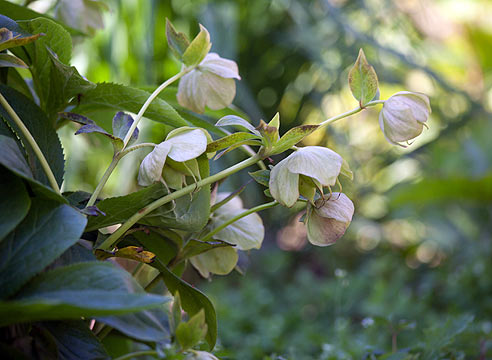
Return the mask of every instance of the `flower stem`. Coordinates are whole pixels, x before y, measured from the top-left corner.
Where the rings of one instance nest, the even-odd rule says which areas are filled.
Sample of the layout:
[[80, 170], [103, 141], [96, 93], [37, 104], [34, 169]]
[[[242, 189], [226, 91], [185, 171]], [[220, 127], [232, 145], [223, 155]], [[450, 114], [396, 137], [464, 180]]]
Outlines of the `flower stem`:
[[2, 94], [0, 92], [0, 102], [12, 119], [16, 125], [17, 125], [29, 144], [32, 148], [40, 163], [45, 173], [52, 188], [59, 194], [61, 194], [61, 192], [55, 177], [47, 161], [37, 143], [29, 131], [20, 118]]
[[256, 212], [258, 212], [275, 206], [278, 205], [278, 201], [275, 201], [271, 202], [259, 205], [246, 211], [241, 213], [225, 222], [211, 231], [202, 238], [200, 240], [206, 242], [204, 241], [209, 241], [213, 236], [226, 227], [231, 224], [239, 220], [244, 217]]
[[124, 223], [100, 245], [98, 249], [106, 250], [111, 249], [118, 239], [122, 236], [136, 223], [142, 218], [154, 210], [182, 196], [190, 193], [201, 187], [211, 184], [247, 167], [256, 163], [261, 160], [261, 156], [257, 154], [218, 173], [205, 178], [193, 184], [191, 184], [179, 190], [173, 192], [163, 197], [156, 200], [138, 211], [133, 215]]
[[127, 149], [127, 146], [134, 131], [141, 120], [145, 112], [152, 102], [164, 89], [187, 73], [193, 69], [191, 68], [183, 68], [181, 71], [170, 78], [163, 83], [150, 95], [141, 108], [135, 120], [132, 124], [123, 141], [123, 148], [114, 156], [112, 161], [103, 175], [95, 189], [87, 205], [88, 206], [93, 206], [97, 198], [104, 187], [111, 174], [114, 170], [121, 158], [129, 152], [137, 149], [143, 146], [150, 146], [149, 143], [141, 144], [136, 145]]
[[360, 107], [360, 106], [356, 108], [341, 114], [337, 115], [326, 120], [319, 124], [318, 130], [327, 125], [343, 118], [350, 116], [359, 112], [368, 107], [373, 106], [380, 104], [384, 104], [385, 100], [375, 100], [369, 102], [362, 107]]
[[124, 144], [123, 149], [125, 149], [129, 142], [132, 135], [138, 124], [141, 120], [145, 112], [152, 102], [159, 94], [161, 92], [168, 86], [172, 83], [179, 79], [194, 68], [183, 68], [181, 71], [170, 78], [160, 85], [149, 97], [143, 105], [138, 113], [136, 118], [126, 135], [123, 142]]

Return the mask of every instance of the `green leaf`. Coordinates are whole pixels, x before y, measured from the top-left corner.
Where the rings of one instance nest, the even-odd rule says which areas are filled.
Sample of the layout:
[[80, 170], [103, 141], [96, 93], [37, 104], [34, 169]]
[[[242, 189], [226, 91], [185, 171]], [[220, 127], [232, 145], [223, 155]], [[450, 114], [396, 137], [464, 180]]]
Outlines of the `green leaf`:
[[200, 24], [200, 32], [192, 41], [183, 54], [182, 59], [183, 63], [187, 66], [194, 66], [200, 64], [205, 57], [208, 53], [211, 47], [210, 39], [210, 35], [206, 28]]
[[[0, 83], [0, 91], [20, 118], [31, 134], [41, 150], [49, 165], [60, 187], [63, 180], [64, 166], [64, 156], [60, 141], [56, 133], [49, 120], [41, 109], [29, 99], [17, 91]], [[0, 106], [0, 115], [5, 119], [21, 140], [27, 152], [28, 158], [28, 162], [35, 179], [49, 186], [49, 182], [37, 157], [20, 130], [15, 124], [5, 109]]]
[[2, 170], [0, 173], [0, 197], [2, 200], [2, 205], [0, 208], [0, 241], [22, 221], [28, 213], [31, 203], [31, 201], [23, 182], [16, 176], [9, 171]]
[[272, 155], [279, 154], [289, 149], [295, 145], [299, 142], [305, 137], [315, 131], [319, 126], [317, 125], [300, 125], [302, 126], [297, 126], [287, 131], [274, 146], [270, 154]]
[[257, 139], [261, 138], [256, 135], [244, 132], [237, 132], [219, 139], [212, 142], [207, 145], [207, 152], [209, 153], [221, 150], [235, 144], [245, 141], [246, 140]]
[[[114, 316], [98, 317], [95, 319], [114, 328], [126, 335], [139, 340], [157, 342], [163, 343], [168, 342], [170, 337], [167, 322], [168, 317], [166, 313], [163, 309], [157, 308], [129, 314]], [[166, 298], [166, 302], [171, 299]]]
[[46, 329], [53, 337], [56, 343], [58, 351], [58, 359], [63, 360], [73, 360], [96, 359], [98, 360], [109, 359], [109, 356], [103, 346], [98, 339], [90, 329], [85, 321], [81, 320], [74, 320], [72, 321], [56, 321], [44, 322], [39, 324], [42, 328]]
[[344, 158], [343, 160], [340, 172], [341, 175], [345, 176], [351, 180], [353, 180], [353, 172], [352, 172], [348, 163]]
[[173, 328], [173, 333], [175, 333], [175, 331], [181, 322], [182, 320], [182, 314], [181, 301], [179, 293], [179, 291], [175, 291], [174, 297], [171, 309], [171, 314], [170, 321], [172, 330]]
[[50, 72], [50, 78], [49, 89], [44, 90], [44, 96], [47, 103], [45, 108], [50, 118], [53, 116], [59, 111], [65, 109], [71, 99], [82, 94], [84, 94], [88, 91], [95, 88], [96, 84], [88, 81], [81, 76], [75, 67], [66, 65], [59, 61], [55, 55], [50, 51], [47, 52], [52, 64]]
[[22, 60], [15, 56], [8, 54], [1, 53], [0, 56], [0, 68], [3, 67], [11, 67], [24, 68], [28, 68], [28, 67]]
[[[98, 83], [95, 89], [89, 91], [82, 96], [77, 106], [73, 111], [78, 113], [83, 112], [92, 112], [103, 109], [109, 109], [122, 110], [137, 113], [151, 94], [145, 91], [127, 86], [111, 83]], [[160, 98], [156, 98], [148, 108], [144, 114], [147, 118], [175, 127], [188, 126], [189, 124], [178, 114], [174, 108], [165, 101]]]
[[85, 262], [62, 267], [41, 274], [26, 286], [22, 290], [14, 299], [0, 302], [0, 326], [21, 322], [54, 319], [77, 319], [81, 317], [92, 317], [125, 314], [158, 307], [168, 301], [167, 297], [150, 294], [147, 294], [129, 273], [108, 262]]
[[69, 206], [48, 201], [38, 198], [33, 198], [29, 212], [26, 217], [15, 230], [8, 235], [0, 244], [0, 298], [5, 299], [14, 293], [32, 277], [41, 271], [50, 264], [66, 250], [78, 241], [86, 224], [86, 219], [81, 213]]
[[[32, 178], [32, 173], [22, 153], [21, 152], [17, 143], [14, 139], [4, 135], [0, 135], [0, 164], [4, 167], [12, 172], [14, 174], [28, 181], [31, 191], [36, 195], [50, 200], [54, 200], [61, 203], [67, 203], [67, 200], [52, 189], [52, 188], [45, 185]], [[0, 131], [2, 126], [3, 122], [0, 122]]]
[[259, 170], [257, 171], [248, 173], [256, 182], [262, 185], [267, 187], [269, 186], [270, 174], [270, 170]]
[[349, 72], [348, 79], [351, 91], [355, 99], [359, 101], [360, 107], [371, 101], [376, 96], [378, 89], [378, 82], [377, 75], [374, 69], [367, 61], [364, 53], [362, 49], [360, 49], [358, 57], [354, 65]]
[[185, 350], [191, 348], [199, 343], [205, 336], [207, 332], [207, 325], [205, 321], [205, 314], [203, 309], [190, 318], [190, 320], [186, 322], [181, 322], [178, 326], [176, 330], [176, 337], [182, 349]]
[[203, 309], [205, 314], [205, 319], [208, 329], [207, 334], [205, 338], [210, 348], [211, 351], [215, 345], [217, 337], [217, 324], [216, 313], [212, 303], [201, 291], [193, 287], [178, 277], [159, 261], [157, 261], [151, 265], [156, 267], [160, 272], [167, 287], [172, 294], [174, 294], [178, 291], [180, 296], [182, 307], [191, 317]]
[[188, 39], [185, 34], [176, 31], [176, 30], [170, 21], [166, 17], [166, 34], [168, 45], [171, 50], [178, 60], [182, 61], [182, 57], [187, 48], [189, 47], [190, 43]]

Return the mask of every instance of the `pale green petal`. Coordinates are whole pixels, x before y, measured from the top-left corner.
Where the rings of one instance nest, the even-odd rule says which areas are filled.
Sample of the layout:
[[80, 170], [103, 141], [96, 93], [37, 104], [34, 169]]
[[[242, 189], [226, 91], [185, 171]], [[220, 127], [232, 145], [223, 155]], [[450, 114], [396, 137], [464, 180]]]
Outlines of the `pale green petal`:
[[[240, 197], [236, 196], [230, 200], [225, 204], [218, 208], [215, 212], [216, 215], [228, 214], [232, 211], [239, 210], [246, 210]], [[216, 199], [214, 203], [218, 203], [225, 199], [226, 197], [230, 195], [230, 193], [226, 192], [221, 192], [216, 195]]]
[[234, 269], [238, 260], [238, 256], [237, 251], [232, 247], [229, 246], [225, 247], [219, 247], [212, 249], [189, 259], [192, 264], [200, 273], [205, 278], [209, 278], [210, 273], [220, 275], [226, 275]]
[[336, 242], [345, 232], [349, 224], [332, 219], [322, 217], [317, 214], [315, 210], [311, 209], [306, 216], [305, 225], [306, 223], [308, 241], [314, 245], [319, 246], [329, 246]]
[[331, 196], [327, 201], [320, 200], [320, 203], [324, 205], [320, 207], [315, 210], [320, 216], [327, 218], [331, 218], [341, 222], [347, 223], [351, 222], [354, 211], [354, 205], [352, 201], [343, 193], [336, 192], [331, 194]]
[[299, 175], [289, 171], [288, 165], [291, 156], [281, 161], [275, 166], [273, 168], [270, 174], [269, 187], [272, 197], [281, 204], [287, 207], [292, 207], [296, 202], [299, 197]]
[[200, 81], [200, 85], [207, 94], [206, 99], [206, 104], [210, 109], [215, 110], [219, 110], [228, 107], [232, 102], [235, 96], [236, 92], [236, 87], [234, 79], [224, 78], [209, 72], [203, 72]]
[[201, 129], [196, 129], [194, 130], [188, 131], [175, 136], [165, 141], [167, 143], [171, 145], [171, 148], [168, 155], [171, 158], [176, 161], [181, 162], [187, 161], [196, 158], [206, 151], [207, 145], [207, 137]]
[[167, 157], [172, 146], [166, 141], [156, 146], [143, 160], [140, 166], [138, 177], [138, 181], [139, 185], [144, 186], [148, 186], [160, 180], [162, 175], [162, 171]]
[[233, 61], [228, 59], [221, 58], [218, 54], [214, 53], [209, 53], [198, 67], [203, 71], [207, 71], [217, 75], [223, 78], [234, 78], [239, 80], [241, 79], [238, 72], [238, 68], [237, 64]]
[[[229, 225], [214, 235], [214, 238], [220, 240], [233, 244], [235, 244], [237, 249], [242, 250], [259, 249], [262, 244], [264, 236], [264, 226], [261, 218], [256, 212], [240, 219], [237, 221]], [[246, 209], [237, 209], [213, 217], [211, 225], [213, 229], [223, 224], [232, 218], [244, 212]]]
[[330, 186], [334, 185], [340, 172], [343, 160], [342, 157], [335, 152], [325, 147], [315, 146], [309, 146], [300, 149], [288, 157], [288, 170], [293, 173], [306, 175], [315, 179], [320, 182], [324, 186]]

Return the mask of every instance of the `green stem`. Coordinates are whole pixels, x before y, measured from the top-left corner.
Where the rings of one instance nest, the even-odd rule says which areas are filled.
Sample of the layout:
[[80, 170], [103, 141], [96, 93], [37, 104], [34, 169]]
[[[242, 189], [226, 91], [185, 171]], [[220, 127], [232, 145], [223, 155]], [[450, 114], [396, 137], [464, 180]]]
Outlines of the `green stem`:
[[116, 358], [113, 360], [128, 360], [133, 358], [136, 357], [149, 355], [154, 356], [158, 356], [158, 352], [154, 350], [146, 350], [142, 351], [139, 351], [131, 353], [126, 354]]
[[138, 144], [130, 148], [126, 148], [130, 139], [138, 124], [141, 120], [145, 112], [155, 98], [168, 86], [175, 81], [179, 79], [194, 68], [184, 68], [178, 73], [167, 80], [158, 87], [148, 98], [141, 108], [135, 120], [132, 124], [123, 141], [123, 148], [114, 156], [112, 161], [100, 180], [89, 201], [86, 206], [93, 206], [100, 193], [104, 187], [111, 174], [114, 170], [121, 158], [129, 152], [144, 146], [155, 146], [155, 144], [147, 143]]
[[141, 209], [132, 216], [124, 223], [99, 246], [99, 249], [106, 250], [111, 249], [116, 241], [122, 236], [136, 223], [142, 218], [154, 210], [182, 196], [190, 193], [201, 187], [208, 185], [227, 177], [232, 174], [247, 167], [256, 163], [261, 160], [260, 156], [257, 154], [220, 172], [211, 176], [205, 178], [195, 183], [178, 190], [158, 199]]
[[0, 102], [15, 123], [17, 125], [29, 144], [32, 148], [40, 163], [46, 175], [51, 186], [57, 193], [61, 194], [61, 192], [54, 175], [47, 161], [38, 145], [33, 137], [27, 128], [14, 110], [7, 101], [4, 96], [0, 92]]
[[158, 145], [154, 143], [140, 143], [133, 146], [129, 147], [124, 150], [123, 150], [118, 153], [121, 159], [123, 157], [130, 152], [145, 147], [154, 147]]
[[138, 124], [141, 120], [145, 112], [152, 102], [159, 94], [161, 92], [168, 86], [175, 81], [179, 79], [194, 68], [183, 68], [181, 71], [170, 78], [160, 85], [149, 97], [143, 105], [131, 127], [127, 133], [125, 137], [123, 142], [124, 144], [123, 149], [125, 149], [129, 142], [132, 135]]
[[350, 116], [359, 112], [368, 107], [373, 106], [380, 104], [384, 104], [385, 100], [373, 100], [363, 106], [365, 107], [360, 107], [360, 106], [356, 108], [341, 114], [337, 115], [326, 120], [319, 124], [318, 130], [327, 125], [343, 118]]
[[259, 205], [246, 211], [241, 213], [222, 224], [211, 231], [202, 238], [200, 240], [206, 242], [204, 241], [209, 241], [213, 236], [226, 227], [231, 224], [239, 220], [244, 217], [256, 212], [258, 212], [275, 206], [279, 204], [276, 200], [271, 202]]

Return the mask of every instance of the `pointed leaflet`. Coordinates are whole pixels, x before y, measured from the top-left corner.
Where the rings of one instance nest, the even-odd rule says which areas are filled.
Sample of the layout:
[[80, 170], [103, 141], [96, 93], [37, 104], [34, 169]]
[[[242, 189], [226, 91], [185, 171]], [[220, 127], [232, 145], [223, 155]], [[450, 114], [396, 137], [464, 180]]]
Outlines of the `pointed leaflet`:
[[171, 22], [166, 17], [166, 34], [168, 45], [171, 50], [177, 59], [181, 61], [184, 53], [190, 44], [188, 38], [182, 32], [177, 32]]
[[78, 241], [85, 227], [87, 221], [85, 217], [76, 210], [69, 206], [47, 201], [39, 198], [33, 198], [30, 210], [27, 216], [16, 229], [7, 236], [0, 244], [0, 298], [6, 298], [14, 293], [32, 277], [41, 271], [50, 264], [66, 250]]
[[360, 49], [358, 57], [348, 76], [349, 80], [349, 86], [353, 95], [362, 107], [376, 96], [378, 89], [378, 82], [377, 75], [374, 69], [367, 61], [364, 53], [362, 49]]
[[150, 294], [147, 294], [129, 273], [108, 262], [85, 262], [61, 267], [42, 273], [24, 287], [14, 298], [7, 301], [0, 301], [0, 326], [22, 322], [52, 319], [77, 319], [81, 317], [89, 317], [115, 315], [129, 313], [159, 307], [167, 301], [167, 297]]
[[188, 349], [193, 347], [199, 343], [205, 336], [207, 332], [207, 325], [205, 322], [205, 315], [203, 309], [193, 316], [186, 322], [182, 322], [177, 326], [176, 331], [176, 337], [182, 349]]
[[0, 51], [16, 47], [25, 45], [31, 42], [36, 41], [39, 37], [45, 34], [38, 34], [32, 35], [25, 31], [14, 21], [6, 16], [0, 14]]
[[260, 138], [256, 135], [244, 132], [237, 132], [219, 139], [212, 142], [207, 145], [207, 152], [209, 153], [221, 150], [230, 146], [237, 144], [246, 140], [256, 139]]
[[300, 142], [303, 138], [315, 131], [319, 126], [317, 125], [302, 125], [293, 128], [287, 131], [274, 146], [271, 152], [271, 155], [279, 154], [289, 149], [293, 146]]
[[211, 47], [210, 39], [210, 35], [206, 28], [200, 24], [200, 32], [192, 41], [183, 54], [182, 59], [183, 63], [187, 66], [194, 66], [199, 64], [205, 57], [209, 51]]
[[0, 56], [0, 68], [3, 67], [11, 67], [24, 68], [28, 68], [28, 66], [20, 59], [12, 55], [8, 54], [1, 53]]
[[216, 122], [215, 126], [223, 127], [224, 126], [234, 126], [234, 127], [246, 130], [258, 136], [261, 136], [260, 132], [254, 128], [254, 126], [244, 119], [238, 116], [234, 115], [228, 115], [223, 117]]

